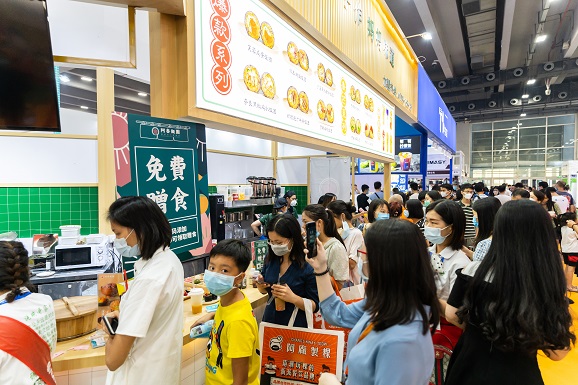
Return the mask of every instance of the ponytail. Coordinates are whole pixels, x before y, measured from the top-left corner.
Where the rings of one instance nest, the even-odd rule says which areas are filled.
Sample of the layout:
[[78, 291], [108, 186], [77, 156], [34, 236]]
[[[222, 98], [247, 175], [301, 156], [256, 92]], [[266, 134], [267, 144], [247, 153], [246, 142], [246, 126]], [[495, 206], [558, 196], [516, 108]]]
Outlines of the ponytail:
[[347, 220], [350, 221], [353, 219], [352, 213], [356, 213], [356, 209], [350, 204], [352, 203], [347, 203], [341, 200], [337, 200], [333, 202], [332, 202], [328, 205], [328, 209], [338, 216], [340, 216], [344, 214]]
[[6, 297], [6, 302], [10, 303], [14, 301], [17, 296], [21, 293], [21, 288], [25, 287], [32, 291], [35, 290], [29, 280], [30, 276], [28, 266], [28, 253], [21, 242], [0, 242], [0, 291], [9, 291]]

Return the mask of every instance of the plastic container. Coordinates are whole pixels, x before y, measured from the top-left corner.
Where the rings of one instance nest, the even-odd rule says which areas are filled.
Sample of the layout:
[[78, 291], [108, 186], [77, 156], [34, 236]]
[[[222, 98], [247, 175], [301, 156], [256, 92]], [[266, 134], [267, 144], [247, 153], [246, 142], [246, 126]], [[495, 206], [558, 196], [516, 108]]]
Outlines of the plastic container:
[[196, 326], [191, 329], [190, 334], [191, 339], [207, 337], [210, 335], [211, 328], [212, 328], [214, 324], [214, 320], [210, 320], [202, 324]]
[[203, 301], [204, 291], [202, 288], [192, 288], [189, 294], [192, 302], [192, 313], [194, 314], [198, 314], [202, 313], [202, 305]]
[[78, 236], [62, 236], [58, 238], [59, 244], [60, 245], [76, 245], [80, 237]]
[[79, 225], [63, 225], [65, 226], [60, 226], [61, 233], [61, 237], [78, 237], [80, 236], [80, 232], [81, 226]]
[[104, 239], [104, 235], [100, 234], [91, 234], [87, 236], [86, 237], [86, 243], [89, 244], [101, 244]]

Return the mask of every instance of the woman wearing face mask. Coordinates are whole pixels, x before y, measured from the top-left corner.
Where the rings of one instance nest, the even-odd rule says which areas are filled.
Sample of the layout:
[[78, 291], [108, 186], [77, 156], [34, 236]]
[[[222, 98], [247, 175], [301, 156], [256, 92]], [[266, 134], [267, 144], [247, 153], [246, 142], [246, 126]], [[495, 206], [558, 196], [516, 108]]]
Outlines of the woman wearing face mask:
[[361, 283], [361, 278], [358, 272], [358, 250], [362, 249], [364, 244], [363, 233], [352, 225], [353, 213], [355, 213], [355, 208], [341, 200], [337, 200], [329, 204], [328, 208], [333, 212], [336, 225], [344, 242], [349, 259], [349, 264], [350, 282], [348, 282], [346, 286], [351, 284], [354, 285]]
[[423, 203], [426, 208], [432, 203], [436, 201], [441, 200], [443, 199], [441, 195], [438, 191], [434, 190], [432, 190], [427, 192]]
[[268, 232], [269, 236], [269, 249], [262, 272], [258, 280], [258, 288], [261, 293], [284, 300], [286, 304], [284, 310], [276, 311], [275, 301], [271, 301], [267, 304], [262, 321], [283, 325], [288, 325], [295, 306], [300, 309], [297, 314], [294, 325], [298, 327], [307, 327], [304, 303], [304, 299], [313, 300], [315, 309], [319, 302], [313, 269], [305, 261], [305, 254], [302, 247], [303, 241], [299, 224], [295, 218], [287, 214], [275, 218], [269, 224]]
[[404, 215], [408, 221], [418, 226], [423, 233], [425, 219], [423, 209], [420, 201], [416, 199], [411, 199], [407, 201], [405, 210]]
[[[435, 285], [424, 237], [416, 226], [406, 221], [392, 220], [376, 222], [368, 231], [365, 237], [366, 254], [362, 254], [362, 274], [369, 277], [366, 289], [366, 299], [346, 306], [335, 294], [328, 276], [327, 258], [321, 249], [316, 258], [306, 260], [314, 267], [319, 294], [321, 311], [326, 320], [333, 325], [352, 329], [348, 337], [347, 354], [344, 369], [348, 374], [346, 384], [357, 385], [424, 385], [428, 383], [434, 363], [434, 353], [429, 325], [435, 329], [439, 316]], [[329, 385], [340, 384], [334, 375], [322, 374], [319, 384]], [[318, 242], [318, 251], [321, 246]]]
[[118, 318], [118, 327], [115, 335], [109, 337], [106, 347], [106, 364], [109, 370], [106, 384], [138, 384], [149, 383], [175, 385], [180, 383], [180, 372], [183, 330], [182, 297], [184, 274], [182, 264], [175, 254], [169, 248], [172, 236], [171, 226], [158, 205], [150, 199], [142, 196], [121, 197], [110, 206], [107, 218], [116, 237], [114, 244], [119, 253], [126, 257], [140, 257], [134, 264], [135, 279], [131, 281], [127, 292], [123, 295], [119, 311], [106, 315]]
[[474, 216], [473, 221], [477, 231], [474, 245], [475, 247], [473, 257], [474, 261], [482, 261], [489, 249], [491, 244], [495, 217], [501, 206], [501, 202], [496, 197], [489, 197], [485, 199], [480, 199], [473, 203], [473, 208]]
[[287, 201], [288, 205], [288, 212], [293, 215], [296, 219], [298, 219], [297, 206], [298, 203], [297, 198], [295, 191], [291, 190], [287, 191], [284, 195], [284, 197]]
[[389, 209], [389, 205], [387, 201], [382, 199], [376, 199], [371, 201], [368, 211], [367, 215], [368, 219], [368, 223], [363, 224], [360, 228], [364, 234], [375, 221], [388, 219], [390, 218]]
[[317, 237], [322, 243], [329, 262], [330, 274], [335, 280], [340, 290], [349, 278], [349, 258], [342, 239], [338, 232], [333, 212], [319, 204], [307, 205], [302, 213], [303, 227], [310, 222], [315, 222], [318, 234]]
[[[435, 273], [434, 277], [436, 283], [437, 293], [442, 315], [445, 314], [445, 309], [449, 295], [457, 277], [456, 271], [467, 266], [470, 260], [462, 250], [464, 243], [464, 236], [466, 224], [465, 214], [459, 204], [453, 201], [439, 200], [427, 207], [424, 231], [425, 238], [430, 241], [433, 245], [430, 249], [432, 267]], [[434, 335], [434, 344], [445, 346], [453, 349], [461, 334], [461, 330], [441, 317], [440, 322], [441, 330]], [[447, 346], [448, 338], [451, 344]]]

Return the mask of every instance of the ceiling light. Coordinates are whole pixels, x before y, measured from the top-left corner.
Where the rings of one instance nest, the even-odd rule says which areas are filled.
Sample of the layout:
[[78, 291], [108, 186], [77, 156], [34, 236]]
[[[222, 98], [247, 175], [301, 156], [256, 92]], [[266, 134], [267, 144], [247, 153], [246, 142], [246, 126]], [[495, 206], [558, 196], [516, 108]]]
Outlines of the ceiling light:
[[520, 116], [522, 117], [524, 117], [528, 114], [524, 113], [521, 113]]
[[70, 78], [68, 76], [64, 75], [60, 75], [60, 80], [62, 83], [66, 83], [70, 82]]
[[520, 97], [524, 99], [529, 98], [529, 94], [524, 94]]
[[548, 35], [538, 35], [535, 40], [536, 43], [544, 42], [546, 40], [547, 36]]
[[87, 110], [90, 109], [86, 106], [80, 106], [81, 109]]
[[146, 97], [148, 94], [144, 92], [138, 92], [138, 96], [142, 97]]
[[86, 76], [82, 76], [81, 79], [82, 80], [87, 82], [91, 82], [94, 80], [91, 78]]
[[527, 82], [528, 85], [532, 85], [536, 83], [536, 79], [529, 79]]
[[425, 40], [432, 40], [433, 38], [432, 34], [428, 32], [424, 33], [420, 36]]

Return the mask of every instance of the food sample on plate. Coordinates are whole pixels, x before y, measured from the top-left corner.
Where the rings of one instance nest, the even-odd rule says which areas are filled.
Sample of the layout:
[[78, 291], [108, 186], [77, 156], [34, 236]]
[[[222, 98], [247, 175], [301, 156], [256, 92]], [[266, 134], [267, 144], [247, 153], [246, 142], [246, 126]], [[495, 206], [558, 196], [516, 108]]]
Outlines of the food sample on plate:
[[299, 64], [302, 69], [306, 71], [308, 71], [309, 67], [309, 62], [307, 54], [304, 50], [302, 50], [302, 49], [298, 51]]
[[260, 89], [260, 78], [259, 74], [257, 70], [254, 66], [247, 65], [244, 70], [244, 82], [248, 90], [253, 92], [258, 93]]
[[317, 72], [319, 80], [324, 83], [326, 78], [326, 73], [325, 68], [322, 63], [319, 63], [317, 68]]
[[261, 39], [264, 45], [271, 49], [274, 47], [275, 39], [273, 30], [269, 23], [265, 22], [264, 21], [261, 25], [261, 29], [260, 36], [261, 34]]
[[358, 88], [355, 93], [355, 102], [356, 100], [357, 104], [360, 104], [361, 102], [361, 98], [360, 91]]
[[355, 91], [356, 91], [354, 86], [351, 86], [350, 89], [350, 97], [354, 102], [355, 100]]
[[276, 91], [275, 83], [273, 77], [268, 73], [264, 73], [261, 79], [261, 89], [266, 97], [272, 99], [275, 97]]
[[372, 98], [369, 98], [369, 110], [372, 112], [374, 112], [374, 102]]
[[299, 104], [299, 97], [297, 89], [292, 86], [288, 88], [287, 93], [287, 100], [290, 107], [294, 109], [298, 108]]
[[329, 123], [333, 123], [334, 121], [334, 109], [332, 105], [331, 104], [327, 104], [326, 108], [327, 112], [327, 120]]
[[301, 91], [299, 94], [299, 108], [302, 112], [307, 113], [309, 112], [309, 102], [307, 94], [305, 92]]
[[256, 40], [258, 40], [260, 36], [261, 31], [260, 30], [260, 25], [257, 17], [253, 12], [249, 11], [245, 13], [245, 27], [247, 32], [249, 36]]
[[295, 43], [293, 42], [289, 42], [287, 46], [287, 54], [290, 61], [294, 64], [299, 64], [299, 59], [298, 55], [299, 51]]
[[369, 109], [369, 97], [366, 95], [365, 94], [363, 99], [364, 101], [364, 107], [367, 109]]
[[325, 120], [327, 111], [326, 112], [326, 107], [324, 102], [321, 100], [319, 100], [317, 104], [317, 111], [319, 119], [324, 120]]
[[331, 87], [333, 84], [333, 77], [332, 73], [330, 69], [327, 69], [325, 72], [325, 83], [329, 86]]

